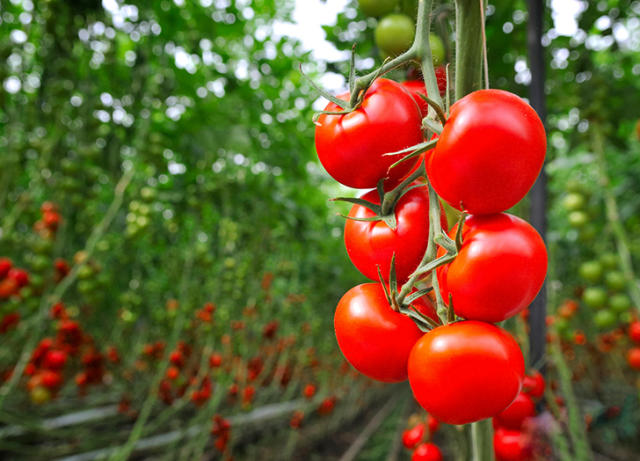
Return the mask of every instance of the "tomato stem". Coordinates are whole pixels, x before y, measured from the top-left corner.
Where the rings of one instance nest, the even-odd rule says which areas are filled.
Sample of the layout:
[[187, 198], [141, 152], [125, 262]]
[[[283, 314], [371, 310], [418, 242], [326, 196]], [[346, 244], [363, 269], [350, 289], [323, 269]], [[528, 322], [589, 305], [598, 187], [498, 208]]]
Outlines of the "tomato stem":
[[491, 419], [485, 419], [471, 424], [471, 435], [472, 461], [494, 461], [493, 442], [493, 428]]
[[455, 83], [455, 99], [457, 100], [474, 91], [482, 89], [482, 52], [483, 48], [482, 37], [482, 14], [479, 0], [456, 0], [456, 42]]

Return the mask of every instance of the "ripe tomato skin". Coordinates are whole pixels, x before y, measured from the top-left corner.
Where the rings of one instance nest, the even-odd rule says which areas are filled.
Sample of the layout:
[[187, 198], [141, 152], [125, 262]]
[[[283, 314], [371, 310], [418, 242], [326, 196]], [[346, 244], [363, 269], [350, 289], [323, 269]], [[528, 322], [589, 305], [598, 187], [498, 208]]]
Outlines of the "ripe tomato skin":
[[524, 197], [535, 181], [543, 165], [546, 149], [546, 137], [543, 125], [536, 113], [526, 102], [514, 94], [500, 90], [480, 90], [469, 94], [452, 105], [449, 118], [445, 124], [436, 148], [427, 165], [427, 173], [437, 194], [455, 208], [474, 214], [487, 214], [501, 212], [513, 206]]
[[[458, 255], [450, 264], [440, 267], [437, 271], [443, 298], [448, 300], [451, 293], [455, 313], [463, 318], [491, 322], [499, 322], [515, 315], [529, 305], [541, 288], [545, 278], [547, 269], [547, 253], [543, 240], [532, 226], [520, 218], [504, 213], [482, 216], [472, 215], [465, 220], [463, 230], [463, 243]], [[457, 225], [450, 232], [450, 237], [455, 238]]]
[[402, 83], [402, 84], [411, 94], [413, 98], [419, 106], [422, 118], [423, 117], [427, 116], [429, 107], [428, 103], [421, 97], [419, 95], [421, 94], [427, 96], [426, 86], [424, 82], [420, 80], [409, 80]]
[[440, 450], [435, 444], [431, 443], [423, 443], [416, 448], [412, 454], [411, 461], [442, 461], [442, 455]]
[[[379, 280], [377, 269], [379, 264], [384, 279], [388, 281], [392, 256], [395, 252], [395, 262], [396, 274], [399, 281], [405, 281], [417, 267], [422, 259], [428, 244], [429, 232], [429, 199], [426, 185], [409, 191], [398, 202], [395, 209], [397, 226], [394, 231], [383, 221], [364, 222], [351, 219], [346, 220], [344, 235], [345, 246], [350, 260], [361, 273], [372, 280]], [[365, 207], [355, 204], [348, 215], [354, 218], [366, 218], [373, 217], [374, 213]], [[379, 205], [380, 201], [377, 191], [373, 190], [365, 194], [362, 198]], [[446, 217], [442, 209], [441, 214], [441, 226], [446, 229]]]
[[334, 325], [338, 344], [347, 361], [365, 376], [384, 382], [400, 382], [407, 379], [407, 361], [412, 347], [421, 337], [422, 333], [408, 316], [393, 311], [387, 302], [381, 283], [365, 283], [357, 286], [348, 291], [339, 301], [334, 318]]
[[528, 461], [532, 459], [532, 447], [530, 439], [526, 434], [516, 430], [501, 428], [497, 428], [494, 433], [494, 450], [497, 461]]
[[632, 341], [636, 343], [640, 343], [640, 321], [632, 321], [629, 327], [629, 337]]
[[514, 400], [521, 389], [524, 373], [524, 360], [519, 347], [513, 337], [503, 329], [487, 323], [475, 321], [462, 321], [438, 327], [425, 334], [415, 345], [410, 354], [408, 366], [409, 381], [415, 398], [424, 409], [440, 421], [450, 424], [465, 424], [494, 416], [503, 410]]
[[534, 398], [541, 398], [544, 394], [546, 384], [543, 376], [539, 371], [535, 370], [531, 374], [527, 374], [524, 379], [523, 384], [523, 392]]
[[[384, 154], [398, 151], [419, 143], [422, 139], [420, 111], [410, 94], [398, 83], [385, 79], [377, 79], [369, 89], [362, 104], [357, 110], [345, 115], [332, 115], [322, 114], [318, 119], [315, 131], [315, 144], [319, 159], [326, 171], [337, 181], [347, 186], [355, 188], [375, 188], [379, 179], [387, 177], [392, 181], [396, 181], [406, 175], [416, 163], [411, 161], [404, 162], [388, 172], [388, 168], [400, 158], [395, 156], [383, 157]], [[324, 110], [337, 111], [342, 109], [330, 102]], [[342, 95], [338, 97], [346, 100], [349, 95]]]
[[405, 448], [412, 449], [421, 442], [425, 434], [425, 424], [421, 423], [410, 429], [404, 430], [402, 437], [402, 442]]
[[633, 347], [628, 351], [627, 356], [627, 361], [630, 367], [635, 370], [640, 370], [640, 347]]
[[504, 410], [494, 417], [494, 420], [498, 426], [510, 429], [519, 430], [521, 429], [526, 419], [536, 415], [535, 404], [530, 396], [525, 393], [521, 392], [511, 404]]

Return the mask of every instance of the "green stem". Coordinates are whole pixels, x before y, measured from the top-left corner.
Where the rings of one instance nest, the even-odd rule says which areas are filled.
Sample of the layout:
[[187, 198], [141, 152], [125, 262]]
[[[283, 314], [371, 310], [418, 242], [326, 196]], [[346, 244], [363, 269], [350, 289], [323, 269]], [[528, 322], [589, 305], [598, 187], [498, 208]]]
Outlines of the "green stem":
[[629, 239], [621, 219], [618, 206], [613, 192], [610, 187], [610, 179], [607, 170], [607, 164], [605, 156], [604, 139], [600, 125], [594, 120], [591, 125], [592, 141], [593, 150], [596, 155], [596, 159], [598, 168], [598, 178], [604, 195], [605, 207], [608, 221], [612, 229], [615, 240], [619, 258], [620, 266], [629, 287], [629, 293], [636, 310], [637, 315], [640, 311], [640, 287], [633, 266], [631, 254], [629, 247]]
[[485, 419], [471, 424], [471, 436], [472, 456], [471, 461], [494, 461], [493, 440], [493, 428], [491, 419]]
[[482, 17], [479, 0], [456, 0], [456, 50], [455, 73], [455, 99], [457, 100], [474, 91], [482, 89], [482, 52], [483, 48], [482, 37]]
[[[442, 108], [442, 101], [439, 90], [435, 73], [430, 43], [431, 12], [432, 8], [432, 0], [419, 0], [417, 21], [415, 42], [416, 52], [416, 56], [421, 62], [422, 73], [429, 98]], [[430, 105], [429, 112], [430, 116], [434, 117], [434, 110]]]

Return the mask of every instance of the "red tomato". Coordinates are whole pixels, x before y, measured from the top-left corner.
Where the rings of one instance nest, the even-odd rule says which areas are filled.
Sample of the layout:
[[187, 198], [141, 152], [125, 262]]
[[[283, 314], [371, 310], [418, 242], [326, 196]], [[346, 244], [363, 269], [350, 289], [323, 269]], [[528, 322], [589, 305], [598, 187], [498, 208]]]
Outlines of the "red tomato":
[[434, 152], [427, 165], [427, 173], [437, 194], [455, 208], [474, 214], [489, 214], [503, 211], [513, 206], [523, 198], [534, 183], [543, 165], [546, 149], [546, 137], [544, 128], [535, 111], [523, 100], [514, 94], [500, 90], [479, 90], [464, 97], [451, 106], [450, 114]]
[[[403, 177], [414, 166], [415, 162], [407, 161], [388, 172], [388, 168], [400, 158], [396, 156], [383, 156], [384, 154], [398, 151], [422, 142], [421, 118], [419, 109], [412, 97], [400, 84], [386, 79], [378, 79], [369, 89], [361, 106], [351, 113], [342, 115], [332, 115], [322, 114], [318, 119], [315, 132], [315, 144], [320, 161], [328, 173], [337, 181], [347, 186], [355, 188], [375, 188], [379, 179], [387, 177], [392, 181]], [[330, 102], [324, 110], [331, 111], [341, 111], [337, 105]], [[348, 100], [348, 95], [340, 95], [340, 99]]]
[[66, 363], [67, 359], [67, 353], [61, 350], [48, 350], [44, 357], [44, 361], [43, 366], [48, 369], [57, 370], [63, 368]]
[[425, 443], [418, 446], [412, 454], [411, 461], [442, 461], [442, 455], [440, 450], [435, 444], [431, 443]]
[[408, 365], [409, 381], [415, 398], [422, 407], [440, 421], [450, 424], [465, 424], [494, 416], [503, 410], [515, 399], [521, 388], [524, 375], [524, 360], [518, 345], [508, 332], [488, 323], [473, 321], [463, 321], [438, 327], [425, 334], [415, 345], [410, 354]]
[[431, 435], [435, 434], [438, 430], [440, 426], [440, 424], [438, 420], [431, 415], [429, 414], [427, 417], [427, 422], [429, 430], [430, 435]]
[[21, 288], [29, 284], [30, 278], [29, 274], [26, 270], [16, 268], [12, 268], [8, 273], [7, 277], [15, 281], [19, 288]]
[[425, 424], [418, 424], [410, 429], [404, 430], [402, 437], [402, 442], [405, 448], [409, 449], [413, 449], [417, 444], [421, 442], [425, 434]]
[[640, 343], [640, 321], [635, 320], [631, 323], [629, 327], [629, 337], [633, 342]]
[[[348, 218], [345, 225], [344, 237], [346, 249], [351, 261], [362, 274], [373, 280], [379, 280], [377, 269], [379, 264], [384, 280], [389, 280], [390, 263], [394, 252], [396, 273], [399, 282], [405, 281], [418, 266], [423, 257], [428, 244], [429, 230], [429, 200], [427, 188], [423, 186], [410, 190], [398, 202], [395, 209], [397, 226], [394, 231], [383, 221], [358, 221]], [[370, 210], [356, 203], [352, 208], [348, 216], [356, 218], [369, 218], [376, 215]], [[373, 190], [364, 195], [364, 199], [379, 205], [380, 201], [377, 191]], [[441, 224], [446, 230], [446, 216], [441, 208]]]
[[497, 461], [527, 461], [532, 459], [532, 445], [529, 437], [525, 434], [519, 431], [502, 428], [498, 428], [494, 433], [494, 450]]
[[533, 417], [536, 415], [535, 404], [530, 396], [524, 393], [520, 393], [512, 403], [503, 411], [494, 417], [494, 419], [498, 426], [510, 429], [518, 430], [522, 429], [523, 424], [527, 418]]
[[423, 334], [408, 316], [393, 311], [386, 298], [381, 283], [365, 283], [357, 286], [348, 291], [339, 302], [335, 313], [334, 324], [338, 344], [347, 361], [365, 376], [384, 382], [399, 382], [407, 379], [407, 362], [411, 349]]
[[[448, 299], [451, 293], [455, 313], [463, 318], [491, 322], [498, 322], [513, 316], [527, 307], [541, 288], [547, 271], [547, 253], [543, 240], [534, 228], [525, 221], [512, 215], [502, 213], [488, 216], [470, 216], [465, 220], [463, 230], [463, 243], [458, 255], [453, 262], [438, 269], [438, 278], [444, 299]], [[457, 231], [457, 225], [449, 233], [453, 239]]]
[[422, 117], [426, 117], [428, 114], [429, 105], [423, 98], [419, 96], [421, 94], [427, 97], [427, 90], [426, 92], [425, 82], [420, 80], [409, 80], [402, 83], [405, 88], [410, 91], [411, 95], [418, 105], [420, 109]]
[[1, 279], [5, 278], [13, 266], [12, 265], [12, 261], [8, 258], [2, 257], [4, 258], [0, 258], [0, 279]]
[[530, 374], [526, 375], [523, 382], [523, 391], [529, 395], [534, 398], [539, 398], [544, 395], [545, 385], [545, 380], [541, 373], [535, 370]]
[[634, 369], [635, 370], [640, 370], [640, 347], [633, 347], [628, 351], [627, 356], [627, 361], [630, 367]]

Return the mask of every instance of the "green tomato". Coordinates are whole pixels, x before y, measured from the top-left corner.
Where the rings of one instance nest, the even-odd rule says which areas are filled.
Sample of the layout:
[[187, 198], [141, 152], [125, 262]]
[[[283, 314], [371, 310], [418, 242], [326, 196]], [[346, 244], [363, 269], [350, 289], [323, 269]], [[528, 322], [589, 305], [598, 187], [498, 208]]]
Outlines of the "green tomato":
[[612, 296], [609, 301], [610, 308], [613, 312], [617, 313], [621, 313], [629, 310], [631, 306], [631, 301], [627, 295], [622, 293], [619, 293]]
[[634, 316], [630, 311], [626, 311], [620, 314], [619, 315], [619, 321], [625, 324], [629, 324], [634, 320]]
[[38, 272], [42, 272], [50, 267], [51, 263], [49, 258], [43, 255], [34, 255], [31, 261], [31, 266], [32, 270]]
[[358, 0], [358, 4], [360, 8], [364, 15], [374, 17], [380, 17], [392, 12], [396, 7], [398, 3], [398, 0]]
[[626, 287], [626, 279], [623, 273], [619, 271], [611, 271], [606, 274], [605, 279], [605, 283], [608, 288], [612, 291], [616, 292], [621, 291]]
[[605, 269], [615, 269], [618, 267], [618, 263], [619, 259], [617, 254], [612, 252], [608, 252], [601, 255], [599, 259]]
[[439, 36], [435, 34], [431, 33], [429, 37], [432, 54], [432, 59], [434, 66], [440, 65], [444, 62], [445, 56], [445, 48], [443, 42]]
[[608, 310], [601, 310], [597, 311], [593, 317], [593, 321], [596, 326], [601, 329], [609, 329], [614, 327], [617, 323], [617, 319], [616, 315], [612, 312]]
[[569, 223], [571, 227], [577, 228], [581, 228], [585, 226], [588, 222], [589, 218], [586, 212], [580, 210], [574, 211], [569, 213], [568, 218]]
[[569, 322], [567, 319], [563, 318], [556, 318], [554, 324], [553, 324], [558, 334], [562, 335], [569, 331], [569, 326], [570, 328]]
[[584, 243], [588, 243], [594, 240], [597, 234], [597, 228], [592, 224], [590, 223], [579, 229], [578, 240]]
[[579, 273], [581, 277], [588, 281], [593, 283], [598, 282], [601, 278], [603, 273], [603, 269], [601, 264], [597, 261], [588, 261], [581, 264], [579, 268]]
[[374, 32], [376, 46], [380, 49], [383, 54], [391, 56], [396, 56], [407, 50], [413, 43], [415, 32], [415, 26], [413, 20], [409, 17], [403, 14], [389, 14], [380, 20]]
[[582, 182], [574, 178], [572, 178], [567, 181], [565, 185], [567, 192], [584, 193], [586, 189]]
[[604, 307], [607, 301], [607, 291], [600, 287], [589, 287], [584, 290], [582, 297], [583, 302], [588, 306], [592, 308], [597, 309]]
[[565, 196], [562, 202], [564, 208], [568, 211], [574, 211], [583, 209], [586, 203], [585, 197], [581, 194], [576, 192], [572, 192]]

